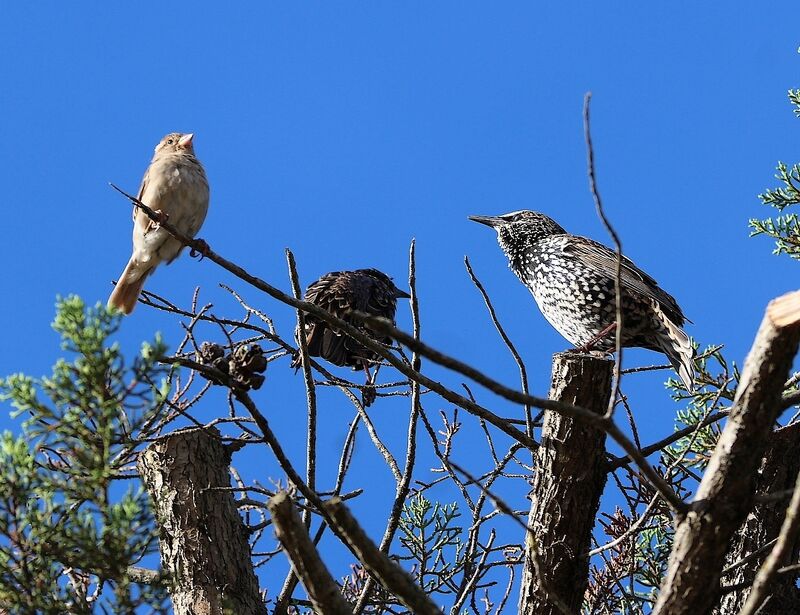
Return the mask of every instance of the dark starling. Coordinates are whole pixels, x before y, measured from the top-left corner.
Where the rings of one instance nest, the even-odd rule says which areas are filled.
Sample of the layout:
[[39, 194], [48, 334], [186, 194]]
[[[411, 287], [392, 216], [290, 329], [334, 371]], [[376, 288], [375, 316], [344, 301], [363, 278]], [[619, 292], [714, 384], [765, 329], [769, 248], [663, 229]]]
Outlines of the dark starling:
[[[594, 240], [569, 234], [552, 219], [540, 213], [529, 211], [518, 211], [498, 216], [469, 216], [472, 220], [496, 229], [499, 243], [509, 260], [509, 266], [530, 291], [544, 316], [569, 342], [580, 347], [614, 351], [616, 335], [612, 333], [616, 324], [615, 284], [617, 264], [617, 253]], [[641, 347], [665, 354], [689, 391], [693, 390], [693, 348], [687, 335], [681, 328], [687, 320], [674, 298], [659, 287], [656, 281], [623, 256], [621, 271], [622, 303], [622, 347]]]
[[[304, 299], [326, 310], [335, 316], [347, 322], [380, 343], [387, 344], [392, 343], [390, 338], [378, 336], [350, 315], [355, 311], [386, 318], [394, 323], [397, 298], [411, 298], [407, 293], [396, 287], [389, 276], [375, 269], [360, 269], [353, 271], [337, 271], [326, 274], [308, 287]], [[378, 355], [330, 325], [311, 314], [305, 314], [305, 334], [309, 355], [323, 358], [338, 366], [348, 366], [366, 371], [367, 385], [373, 384], [369, 369], [370, 365], [379, 361]], [[373, 389], [365, 389], [363, 397], [364, 406], [370, 405], [375, 397]], [[299, 355], [292, 363], [293, 368], [300, 365]]]

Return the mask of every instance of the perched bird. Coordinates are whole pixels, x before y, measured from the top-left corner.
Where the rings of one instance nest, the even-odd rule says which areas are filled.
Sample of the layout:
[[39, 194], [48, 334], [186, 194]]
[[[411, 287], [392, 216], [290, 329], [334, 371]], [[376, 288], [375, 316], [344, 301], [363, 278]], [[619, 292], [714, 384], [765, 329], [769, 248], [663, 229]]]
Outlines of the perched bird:
[[[157, 212], [178, 230], [191, 237], [198, 232], [206, 216], [209, 203], [209, 187], [203, 167], [195, 156], [193, 146], [193, 134], [170, 133], [163, 138], [156, 147], [152, 160], [144, 175], [137, 199]], [[109, 308], [114, 307], [129, 315], [133, 311], [145, 280], [162, 261], [171, 262], [179, 255], [184, 246], [138, 208], [133, 209], [133, 253], [108, 300]]]
[[[308, 287], [304, 299], [322, 308], [353, 326], [380, 343], [389, 344], [391, 339], [378, 336], [359, 320], [352, 317], [352, 312], [356, 311], [385, 318], [394, 323], [397, 298], [411, 298], [407, 293], [396, 287], [390, 277], [378, 270], [369, 268], [352, 271], [338, 271], [327, 273]], [[305, 338], [310, 356], [321, 357], [338, 366], [348, 366], [365, 371], [367, 385], [373, 384], [373, 377], [369, 369], [370, 365], [379, 361], [379, 356], [375, 353], [312, 314], [305, 314]], [[375, 398], [374, 389], [366, 388], [363, 395], [364, 406], [369, 406]], [[294, 359], [292, 366], [299, 367], [301, 360], [299, 356]], [[300, 330], [295, 333], [299, 341]]]
[[[569, 342], [585, 349], [596, 347], [610, 352], [615, 348], [616, 306], [615, 284], [617, 265], [617, 253], [594, 240], [569, 234], [555, 221], [540, 213], [522, 210], [496, 216], [469, 216], [471, 220], [495, 228], [499, 243], [509, 260], [510, 268], [530, 291], [544, 316]], [[665, 354], [689, 391], [694, 388], [693, 347], [682, 327], [687, 320], [674, 298], [659, 287], [656, 281], [623, 256], [621, 270], [622, 347], [641, 347]]]

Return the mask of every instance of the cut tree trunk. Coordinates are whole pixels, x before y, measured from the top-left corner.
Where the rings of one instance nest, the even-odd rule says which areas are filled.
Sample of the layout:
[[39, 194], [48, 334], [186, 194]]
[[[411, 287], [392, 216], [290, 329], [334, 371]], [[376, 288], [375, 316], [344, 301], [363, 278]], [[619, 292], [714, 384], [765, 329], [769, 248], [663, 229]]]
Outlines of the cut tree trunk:
[[[719, 606], [715, 613], [719, 615], [736, 615], [744, 605], [757, 571], [769, 554], [772, 547], [763, 548], [778, 536], [785, 515], [788, 497], [779, 500], [757, 503], [735, 535], [725, 559], [725, 567], [745, 561], [723, 577], [723, 586], [747, 586], [743, 589], [724, 593]], [[800, 424], [795, 424], [773, 432], [757, 478], [756, 489], [759, 494], [776, 494], [793, 488], [800, 468], [800, 455], [795, 454], [800, 448]], [[796, 573], [776, 576], [770, 587], [770, 598], [762, 608], [758, 615], [782, 615], [788, 613], [800, 613], [800, 590], [796, 586]], [[793, 548], [791, 561], [796, 561], [800, 550], [800, 542], [796, 542]]]
[[139, 457], [138, 468], [151, 499], [159, 533], [162, 568], [170, 576], [170, 592], [175, 615], [221, 615], [226, 612], [246, 615], [265, 614], [266, 610], [259, 593], [258, 582], [253, 570], [246, 529], [238, 512], [230, 487], [230, 451], [220, 442], [218, 430], [200, 428], [176, 432], [160, 438], [145, 449]]
[[[533, 531], [526, 535], [524, 564], [519, 603], [519, 613], [525, 615], [543, 615], [579, 612], [588, 581], [589, 560], [586, 555], [590, 548], [591, 535], [607, 475], [605, 464], [605, 432], [551, 411], [545, 411], [541, 445], [536, 452], [535, 471], [528, 525]], [[550, 398], [590, 409], [601, 415], [606, 411], [611, 391], [613, 361], [591, 355], [566, 352], [554, 356]]]
[[728, 422], [720, 438], [688, 512], [678, 523], [667, 569], [653, 615], [703, 615], [712, 611], [719, 601], [718, 587], [725, 558], [731, 539], [753, 506], [757, 473], [771, 434], [774, 422], [781, 410], [782, 392], [800, 341], [800, 290], [778, 298], [770, 302], [743, 370]]

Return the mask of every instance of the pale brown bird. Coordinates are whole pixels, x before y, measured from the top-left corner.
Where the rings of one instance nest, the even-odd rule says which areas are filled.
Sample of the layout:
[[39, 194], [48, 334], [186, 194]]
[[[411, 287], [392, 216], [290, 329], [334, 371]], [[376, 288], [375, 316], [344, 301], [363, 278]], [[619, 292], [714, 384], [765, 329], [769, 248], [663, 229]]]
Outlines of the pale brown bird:
[[[209, 187], [203, 167], [195, 156], [193, 148], [193, 134], [170, 133], [163, 138], [156, 147], [150, 164], [144, 175], [137, 199], [158, 213], [178, 230], [191, 237], [198, 232], [206, 216], [209, 203]], [[114, 307], [129, 315], [133, 311], [145, 280], [162, 261], [171, 262], [179, 255], [184, 246], [138, 208], [133, 209], [133, 253], [108, 300], [109, 308]]]

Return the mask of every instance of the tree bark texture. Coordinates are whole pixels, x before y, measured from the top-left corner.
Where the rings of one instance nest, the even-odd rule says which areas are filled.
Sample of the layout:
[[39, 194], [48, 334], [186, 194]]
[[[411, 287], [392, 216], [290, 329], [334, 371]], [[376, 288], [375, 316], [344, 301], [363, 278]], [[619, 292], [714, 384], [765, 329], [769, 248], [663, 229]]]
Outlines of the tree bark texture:
[[[724, 568], [749, 558], [746, 562], [723, 576], [723, 587], [745, 584], [747, 588], [723, 594], [719, 607], [714, 611], [718, 615], [736, 615], [744, 605], [757, 571], [769, 555], [771, 548], [762, 549], [766, 545], [777, 538], [786, 510], [788, 497], [776, 501], [757, 503], [733, 538], [725, 560]], [[795, 424], [773, 432], [756, 481], [756, 491], [760, 494], [773, 494], [793, 488], [800, 468], [800, 424]], [[771, 599], [761, 608], [760, 615], [781, 615], [787, 613], [800, 613], [800, 591], [795, 585], [796, 575], [787, 574], [776, 577], [770, 588]], [[800, 551], [800, 540], [794, 544], [792, 561], [796, 561]]]
[[238, 512], [230, 487], [229, 452], [219, 439], [219, 432], [214, 428], [182, 430], [159, 439], [144, 450], [138, 460], [138, 468], [150, 496], [158, 525], [162, 567], [169, 575], [171, 596], [175, 615], [220, 615], [227, 613], [250, 615], [266, 613], [252, 565], [246, 529]]
[[719, 599], [718, 587], [726, 553], [731, 539], [753, 506], [758, 468], [768, 443], [774, 422], [781, 410], [781, 394], [800, 341], [800, 290], [778, 298], [770, 302], [743, 370], [729, 418], [687, 514], [678, 523], [668, 567], [653, 615], [700, 615], [712, 612]]
[[[607, 475], [605, 467], [605, 433], [582, 422], [551, 411], [545, 411], [541, 445], [537, 450], [528, 526], [534, 530], [526, 535], [524, 564], [519, 603], [519, 613], [525, 615], [547, 615], [567, 611], [571, 613], [579, 612], [588, 581], [589, 560], [586, 555], [590, 548], [591, 535]], [[550, 398], [574, 404], [602, 414], [606, 411], [611, 393], [613, 361], [591, 355], [566, 352], [554, 356]]]

